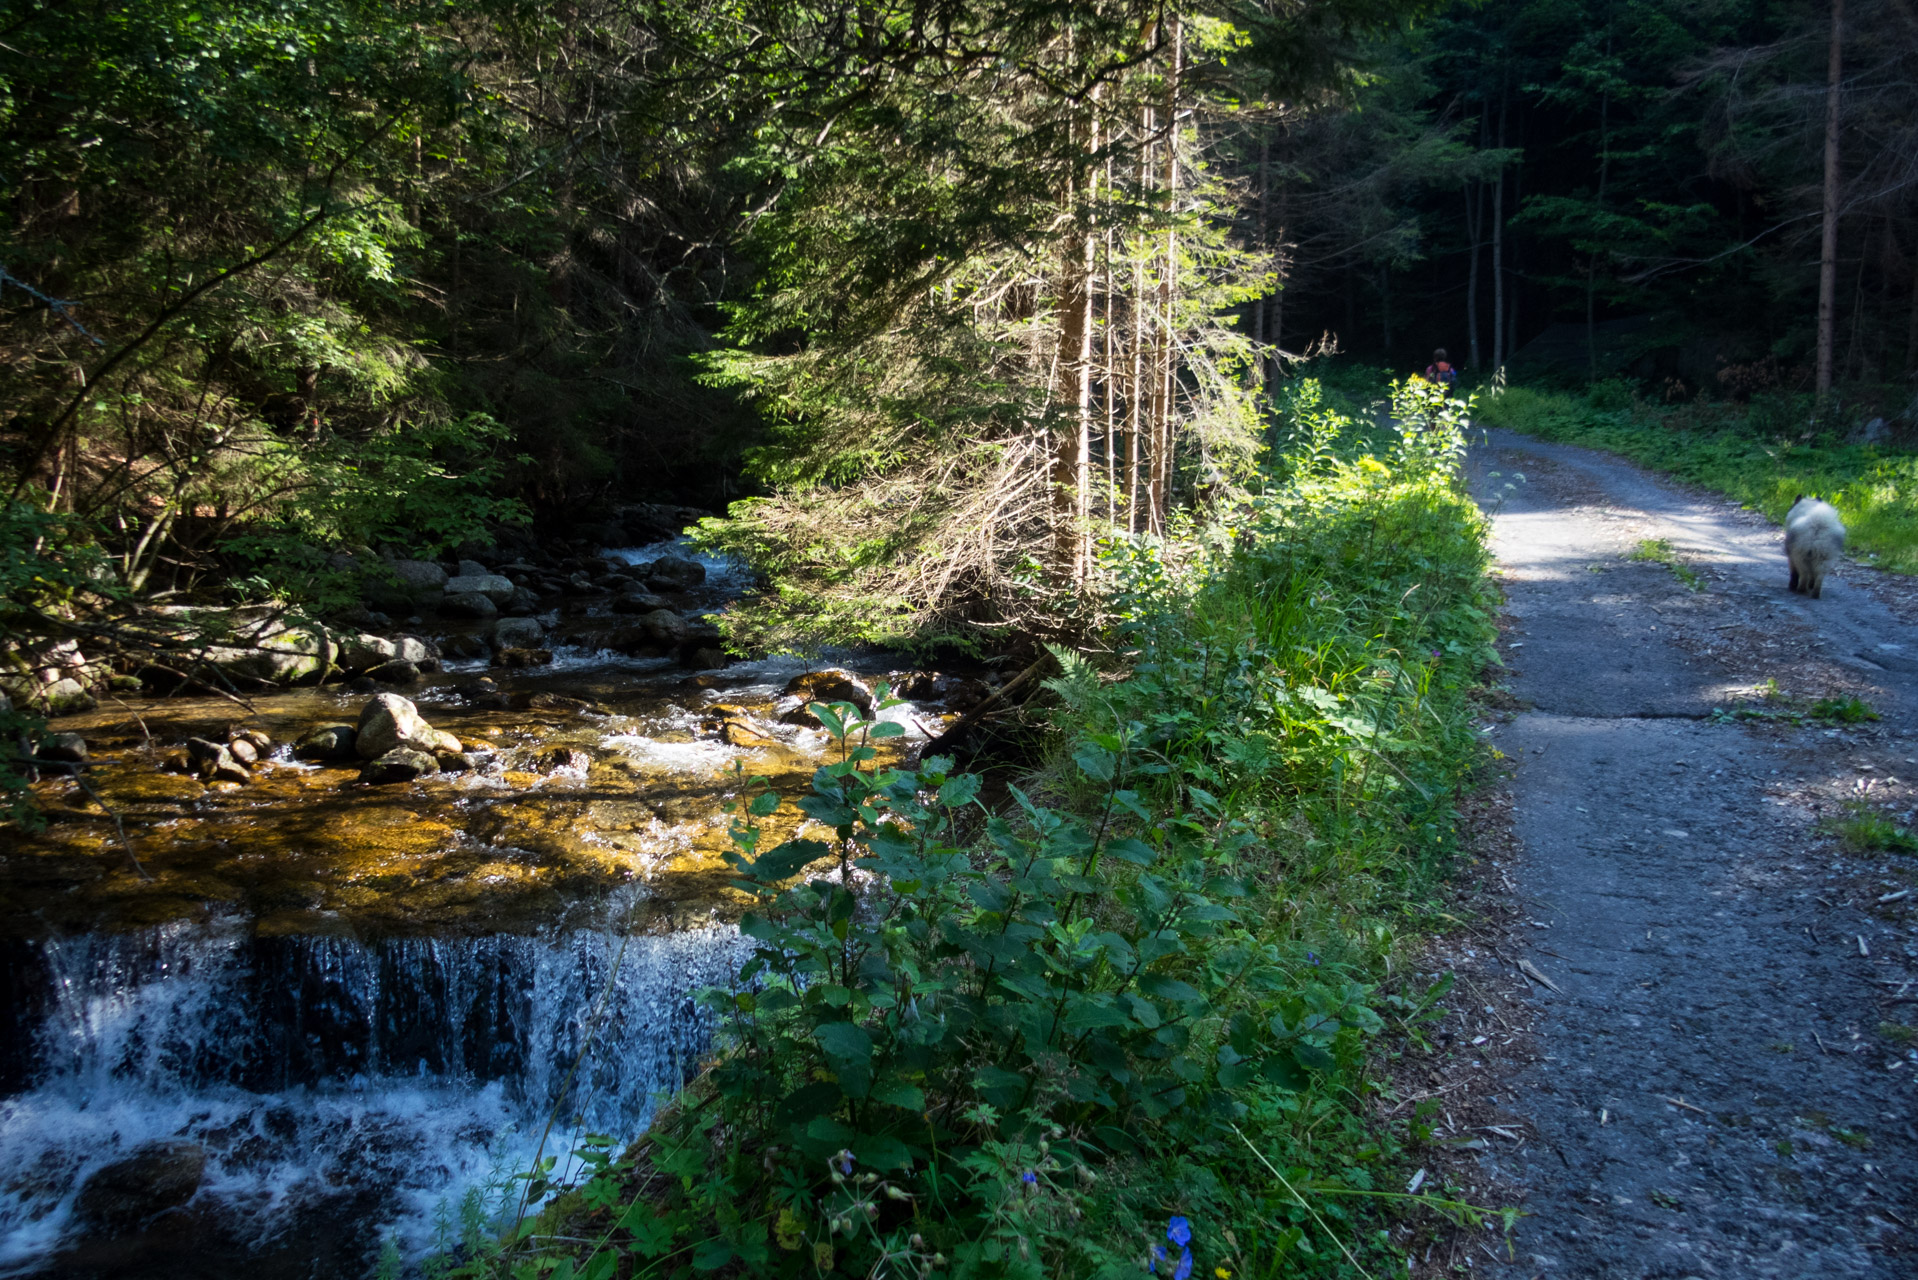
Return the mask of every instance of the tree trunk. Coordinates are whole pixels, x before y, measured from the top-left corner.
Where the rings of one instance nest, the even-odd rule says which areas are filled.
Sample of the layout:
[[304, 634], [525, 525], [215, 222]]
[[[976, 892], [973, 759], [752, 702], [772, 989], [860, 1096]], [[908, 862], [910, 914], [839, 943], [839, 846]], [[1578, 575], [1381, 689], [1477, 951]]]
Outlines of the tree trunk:
[[[1258, 207], [1255, 244], [1258, 252], [1262, 257], [1269, 244], [1269, 179], [1270, 131], [1263, 131], [1261, 137], [1258, 170]], [[1252, 333], [1254, 348], [1253, 375], [1255, 386], [1264, 384], [1266, 360], [1263, 352], [1266, 340], [1265, 329], [1268, 295], [1262, 291], [1254, 301]]]
[[1918, 371], [1918, 252], [1911, 258], [1912, 286], [1904, 368], [1907, 377]]
[[[1131, 300], [1132, 333], [1131, 368], [1126, 451], [1126, 500], [1128, 533], [1140, 532], [1140, 508], [1143, 434], [1148, 424], [1149, 400], [1146, 381], [1149, 370], [1146, 354], [1147, 339], [1145, 253], [1135, 252], [1133, 268], [1134, 279]], [[1150, 183], [1150, 141], [1154, 123], [1152, 110], [1148, 105], [1141, 110], [1140, 189], [1142, 195]]]
[[[1503, 247], [1505, 166], [1501, 163], [1493, 185], [1491, 220], [1491, 268], [1493, 291], [1493, 322], [1492, 365], [1495, 370], [1503, 368], [1507, 360]], [[1506, 139], [1506, 98], [1502, 91], [1497, 134], [1497, 146], [1502, 152]]]
[[[1092, 356], [1092, 279], [1094, 243], [1088, 223], [1090, 212], [1084, 182], [1075, 166], [1064, 191], [1064, 204], [1073, 225], [1062, 246], [1058, 362], [1062, 402], [1070, 406], [1070, 418], [1055, 440], [1053, 465], [1055, 558], [1058, 571], [1076, 583], [1086, 577], [1086, 527], [1089, 519]], [[1096, 116], [1089, 116], [1075, 128], [1082, 142], [1081, 156], [1097, 153]]]
[[1468, 336], [1468, 355], [1470, 367], [1476, 372], [1481, 363], [1478, 304], [1479, 270], [1482, 236], [1484, 183], [1476, 182], [1467, 185], [1464, 191], [1466, 206], [1466, 221], [1470, 242], [1468, 276], [1466, 294], [1466, 325]]
[[1842, 76], [1842, 40], [1843, 0], [1832, 0], [1825, 121], [1822, 227], [1818, 311], [1816, 391], [1821, 398], [1832, 390], [1834, 345], [1836, 272], [1840, 174], [1840, 99]]
[[1171, 220], [1175, 211], [1179, 173], [1177, 140], [1178, 124], [1177, 108], [1182, 54], [1182, 23], [1174, 16], [1169, 33], [1171, 60], [1165, 79], [1164, 122], [1164, 180], [1168, 220], [1158, 302], [1160, 328], [1154, 418], [1154, 445], [1150, 462], [1149, 528], [1155, 533], [1163, 533], [1169, 509], [1175, 393], [1175, 362], [1173, 310], [1177, 268], [1178, 241], [1176, 223]]

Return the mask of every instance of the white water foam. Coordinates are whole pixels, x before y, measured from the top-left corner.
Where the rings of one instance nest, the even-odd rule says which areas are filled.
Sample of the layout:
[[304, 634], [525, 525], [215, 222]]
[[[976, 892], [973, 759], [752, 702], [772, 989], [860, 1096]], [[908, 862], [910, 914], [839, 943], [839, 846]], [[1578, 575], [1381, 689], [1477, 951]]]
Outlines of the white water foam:
[[374, 944], [324, 937], [261, 939], [234, 922], [209, 928], [186, 925], [43, 942], [13, 980], [40, 980], [44, 1001], [29, 1087], [0, 1101], [0, 1276], [35, 1271], [83, 1231], [73, 1214], [75, 1196], [90, 1175], [152, 1142], [192, 1142], [206, 1150], [207, 1172], [192, 1206], [218, 1217], [227, 1235], [267, 1246], [323, 1218], [364, 1223], [369, 1257], [385, 1224], [414, 1255], [433, 1244], [435, 1212], [473, 1188], [530, 1164], [550, 1118], [544, 1151], [563, 1156], [580, 1133], [599, 1132], [626, 1142], [645, 1128], [659, 1096], [687, 1080], [709, 1048], [712, 1020], [691, 998], [703, 987], [730, 985], [744, 948], [735, 928], [721, 925], [654, 937], [596, 933], [395, 940]]

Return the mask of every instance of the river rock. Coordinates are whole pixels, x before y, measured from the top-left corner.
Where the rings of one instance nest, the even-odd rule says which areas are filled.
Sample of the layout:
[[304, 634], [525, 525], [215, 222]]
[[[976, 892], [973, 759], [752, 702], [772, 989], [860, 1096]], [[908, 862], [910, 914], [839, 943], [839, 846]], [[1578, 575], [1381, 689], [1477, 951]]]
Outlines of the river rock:
[[142, 1146], [125, 1159], [112, 1163], [92, 1174], [81, 1187], [73, 1205], [74, 1218], [94, 1230], [124, 1231], [159, 1213], [186, 1203], [198, 1190], [205, 1174], [206, 1152], [200, 1144], [188, 1142], [162, 1142]]
[[229, 733], [229, 742], [244, 741], [251, 743], [259, 755], [263, 757], [269, 753], [274, 745], [272, 737], [262, 730], [255, 728], [236, 729]]
[[243, 765], [251, 767], [259, 758], [259, 753], [256, 747], [249, 741], [245, 739], [234, 739], [227, 744], [227, 749], [234, 759]]
[[411, 662], [401, 659], [396, 659], [372, 669], [365, 674], [370, 678], [381, 684], [401, 686], [417, 683], [421, 676], [419, 668]]
[[481, 592], [473, 591], [446, 595], [439, 605], [441, 614], [451, 617], [486, 619], [496, 617], [499, 612], [498, 606], [491, 597]]
[[445, 589], [449, 576], [442, 567], [431, 562], [412, 560], [396, 560], [387, 565], [390, 570], [408, 592], [415, 595]]
[[397, 747], [369, 761], [363, 766], [359, 778], [360, 782], [379, 785], [407, 782], [440, 771], [436, 755], [404, 747]]
[[563, 771], [585, 773], [591, 764], [591, 757], [584, 749], [560, 747], [551, 749], [540, 756], [538, 763], [542, 772], [554, 773]]
[[729, 745], [751, 749], [777, 745], [777, 741], [770, 732], [743, 719], [729, 718], [721, 723], [718, 734], [721, 741]]
[[336, 639], [335, 665], [352, 674], [362, 673], [400, 656], [397, 643], [382, 636], [366, 633], [360, 633]]
[[355, 726], [342, 724], [316, 726], [303, 735], [293, 747], [294, 755], [300, 759], [318, 763], [337, 763], [357, 758], [356, 744], [357, 732]]
[[641, 617], [638, 621], [638, 626], [649, 641], [665, 649], [673, 648], [684, 642], [688, 637], [691, 629], [687, 619], [669, 609], [657, 609]]
[[88, 763], [89, 755], [88, 744], [81, 734], [68, 732], [48, 735], [34, 749], [34, 758], [41, 762], [49, 762], [69, 767], [67, 771], [76, 772]]
[[501, 606], [502, 612], [512, 616], [523, 617], [531, 616], [538, 611], [539, 595], [524, 585], [516, 586], [510, 599]]
[[661, 596], [646, 592], [628, 592], [615, 599], [610, 606], [613, 612], [623, 614], [645, 614], [669, 607], [668, 602]]
[[850, 702], [864, 715], [871, 715], [874, 705], [874, 696], [870, 687], [858, 677], [843, 669], [825, 669], [795, 676], [785, 687], [784, 692], [787, 696], [798, 696], [806, 703]]
[[639, 572], [648, 585], [657, 590], [683, 591], [705, 583], [707, 570], [700, 562], [684, 557], [667, 555], [639, 568]]
[[438, 749], [439, 733], [419, 713], [414, 703], [396, 694], [383, 693], [375, 696], [363, 707], [358, 719], [355, 749], [361, 759], [370, 760], [378, 758], [396, 749], [403, 748], [430, 754]]
[[89, 711], [97, 707], [97, 701], [79, 681], [70, 677], [63, 677], [45, 685], [37, 691], [39, 699], [43, 702], [47, 716], [55, 716]]
[[491, 575], [493, 571], [489, 569], [483, 564], [471, 558], [461, 558], [457, 563], [458, 577], [474, 577]]
[[186, 749], [195, 773], [205, 782], [225, 781], [245, 783], [252, 779], [245, 765], [236, 759], [226, 744], [200, 738], [188, 739]]
[[445, 586], [446, 595], [450, 598], [457, 595], [478, 594], [486, 596], [496, 607], [511, 600], [516, 589], [511, 580], [503, 576], [488, 573], [474, 574], [462, 574], [448, 579]]
[[444, 637], [439, 644], [444, 657], [460, 660], [467, 660], [485, 657], [489, 651], [486, 641], [481, 636], [462, 632]]
[[493, 666], [508, 668], [524, 668], [549, 665], [553, 662], [552, 650], [541, 648], [524, 648], [514, 647], [500, 649], [495, 654], [492, 661]]
[[512, 617], [502, 619], [495, 624], [492, 634], [493, 644], [496, 650], [538, 648], [544, 636], [544, 628], [535, 617]]

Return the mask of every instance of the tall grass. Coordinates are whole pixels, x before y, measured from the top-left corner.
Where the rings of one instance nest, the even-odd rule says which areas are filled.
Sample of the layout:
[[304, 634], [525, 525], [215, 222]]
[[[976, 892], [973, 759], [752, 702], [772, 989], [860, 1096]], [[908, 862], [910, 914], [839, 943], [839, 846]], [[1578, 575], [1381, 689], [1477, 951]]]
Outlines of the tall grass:
[[1803, 398], [1759, 398], [1747, 406], [1659, 406], [1633, 397], [1622, 385], [1610, 382], [1581, 395], [1516, 386], [1482, 401], [1477, 420], [1538, 437], [1609, 450], [1685, 481], [1715, 490], [1780, 521], [1799, 494], [1815, 494], [1836, 505], [1847, 526], [1849, 550], [1876, 565], [1899, 572], [1918, 573], [1918, 454], [1879, 446], [1849, 443], [1832, 431], [1820, 429]]

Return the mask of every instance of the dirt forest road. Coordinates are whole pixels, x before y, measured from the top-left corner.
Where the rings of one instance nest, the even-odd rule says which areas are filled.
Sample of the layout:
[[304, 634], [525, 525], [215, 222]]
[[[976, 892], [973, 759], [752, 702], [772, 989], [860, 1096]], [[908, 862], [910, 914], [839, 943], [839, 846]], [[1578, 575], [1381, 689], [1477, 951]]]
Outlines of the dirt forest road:
[[[1526, 985], [1518, 1026], [1484, 1028], [1492, 1107], [1462, 1126], [1446, 1099], [1445, 1125], [1478, 1128], [1480, 1169], [1522, 1192], [1515, 1261], [1501, 1266], [1478, 1248], [1477, 1273], [1527, 1277], [1909, 1277], [1918, 1275], [1918, 1056], [1909, 1029], [1918, 1016], [1918, 855], [1841, 850], [1831, 825], [1872, 808], [1918, 828], [1918, 584], [1847, 563], [1816, 602], [1789, 593], [1780, 531], [1723, 500], [1687, 493], [1607, 455], [1493, 431], [1472, 450], [1474, 490], [1490, 512], [1510, 623], [1502, 644], [1515, 709], [1492, 733], [1510, 763], [1511, 856], [1491, 862], [1514, 908], [1500, 953], [1507, 986]], [[1791, 713], [1830, 696], [1863, 698], [1883, 720], [1839, 725]], [[1671, 564], [1626, 558], [1647, 540], [1668, 541]], [[1513, 978], [1522, 958], [1558, 990]], [[1739, 721], [1713, 712], [1743, 703], [1761, 715]]]

